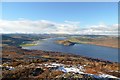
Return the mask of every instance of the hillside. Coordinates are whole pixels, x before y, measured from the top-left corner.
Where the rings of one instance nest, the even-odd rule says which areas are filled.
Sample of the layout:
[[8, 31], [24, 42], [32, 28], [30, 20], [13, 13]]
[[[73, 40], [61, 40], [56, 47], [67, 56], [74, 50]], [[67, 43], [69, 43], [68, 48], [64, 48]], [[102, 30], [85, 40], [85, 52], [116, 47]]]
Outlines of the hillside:
[[115, 48], [120, 48], [120, 46], [118, 46], [119, 39], [117, 38], [119, 37], [110, 37], [106, 36], [108, 37], [93, 38], [87, 37], [68, 37], [67, 39], [63, 40], [57, 40], [56, 42], [59, 44], [67, 45], [68, 43], [68, 45], [72, 43], [76, 43], [85, 44], [91, 44], [101, 46], [103, 46]]
[[[79, 79], [83, 78], [88, 79], [101, 79], [101, 80], [105, 78], [110, 79], [108, 78], [113, 78], [116, 80], [120, 77], [120, 73], [118, 67], [118, 63], [107, 61], [105, 61], [97, 59], [80, 56], [81, 55], [66, 54], [59, 52], [44, 51], [38, 50], [27, 50], [17, 46], [19, 44], [18, 40], [21, 44], [23, 42], [19, 40], [27, 41], [31, 39], [32, 38], [23, 39], [18, 36], [17, 39], [10, 36], [3, 36], [3, 41], [9, 40], [8, 41], [8, 42], [4, 44], [8, 44], [3, 46], [2, 45], [3, 50], [2, 51], [2, 63], [0, 66], [2, 69], [2, 80], [7, 80], [11, 78], [15, 79], [15, 78], [19, 79], [23, 79], [24, 78], [28, 79], [28, 78], [32, 80], [37, 79], [49, 79], [54, 78], [63, 79], [65, 78], [70, 79], [72, 78]], [[16, 43], [15, 45], [11, 43], [12, 42]]]
[[70, 46], [75, 44], [75, 43], [68, 40], [57, 40], [56, 43], [65, 45], [66, 46]]

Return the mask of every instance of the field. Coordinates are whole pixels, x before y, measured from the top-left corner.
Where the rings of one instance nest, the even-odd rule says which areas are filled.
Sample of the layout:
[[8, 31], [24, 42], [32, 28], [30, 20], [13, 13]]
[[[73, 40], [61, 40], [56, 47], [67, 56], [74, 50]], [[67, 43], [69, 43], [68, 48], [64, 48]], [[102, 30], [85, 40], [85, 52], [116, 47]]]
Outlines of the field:
[[21, 44], [20, 46], [26, 47], [29, 46], [36, 46], [38, 44], [32, 44], [34, 43], [29, 44], [25, 43], [27, 44]]

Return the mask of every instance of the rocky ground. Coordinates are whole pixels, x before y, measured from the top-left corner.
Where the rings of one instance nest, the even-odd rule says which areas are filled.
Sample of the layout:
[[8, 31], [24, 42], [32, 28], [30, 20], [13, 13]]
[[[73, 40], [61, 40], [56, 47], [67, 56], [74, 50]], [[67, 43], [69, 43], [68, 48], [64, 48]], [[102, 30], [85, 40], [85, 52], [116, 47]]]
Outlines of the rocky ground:
[[5, 80], [5, 78], [33, 78], [37, 79], [44, 78], [80, 78], [101, 78], [99, 79], [106, 78], [115, 78], [115, 79], [120, 77], [119, 72], [120, 74], [118, 67], [118, 63], [115, 63], [107, 61], [101, 61], [103, 60], [89, 58], [76, 55], [60, 53], [58, 52], [49, 52], [37, 50], [26, 50], [12, 46], [4, 46], [3, 49], [2, 54], [3, 52], [2, 59], [3, 57], [3, 62], [1, 66], [1, 67], [3, 70], [3, 80]]

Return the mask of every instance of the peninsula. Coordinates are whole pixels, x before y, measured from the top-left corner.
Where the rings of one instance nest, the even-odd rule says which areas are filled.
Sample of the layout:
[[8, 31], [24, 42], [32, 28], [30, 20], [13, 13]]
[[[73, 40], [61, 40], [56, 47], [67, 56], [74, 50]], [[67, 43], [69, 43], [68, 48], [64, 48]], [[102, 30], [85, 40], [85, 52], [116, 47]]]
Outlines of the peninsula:
[[77, 44], [89, 44], [101, 46], [109, 47], [116, 48], [120, 48], [120, 46], [118, 46], [119, 38], [117, 37], [110, 37], [108, 36], [106, 37], [93, 38], [85, 37], [70, 37], [66, 39], [62, 40], [56, 40], [56, 43], [61, 44], [67, 46]]

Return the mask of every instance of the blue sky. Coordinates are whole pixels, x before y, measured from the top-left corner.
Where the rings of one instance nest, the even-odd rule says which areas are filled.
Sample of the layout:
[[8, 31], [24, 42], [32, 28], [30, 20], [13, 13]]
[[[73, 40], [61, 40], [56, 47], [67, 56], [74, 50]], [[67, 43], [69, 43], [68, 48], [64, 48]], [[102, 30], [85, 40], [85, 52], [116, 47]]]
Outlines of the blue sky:
[[98, 25], [102, 24], [109, 25], [117, 24], [118, 20], [118, 3], [116, 2], [7, 2], [9, 3], [6, 2], [2, 3], [2, 19], [5, 20], [14, 21], [19, 19], [32, 20], [34, 21], [43, 20], [49, 21], [57, 23], [64, 23], [65, 21], [74, 22], [79, 22], [78, 27], [80, 24], [80, 27], [85, 27], [89, 25], [89, 26], [94, 25]]
[[99, 2], [87, 2], [89, 3], [83, 2], [74, 2], [76, 3], [70, 2], [62, 2], [58, 3], [54, 2], [48, 3], [50, 2], [37, 2], [33, 3], [32, 1], [31, 3], [25, 2], [27, 3], [23, 2], [22, 3], [18, 2], [18, 3], [9, 2], [7, 3], [3, 3], [3, 19], [14, 20], [19, 19], [17, 18], [22, 18], [36, 20], [48, 20], [58, 22], [62, 22], [66, 20], [75, 21], [79, 21], [84, 24], [97, 24], [101, 22], [109, 24], [112, 24], [117, 23], [117, 19], [118, 17], [117, 12], [118, 14], [118, 8], [117, 3], [113, 2], [103, 2], [105, 3]]

